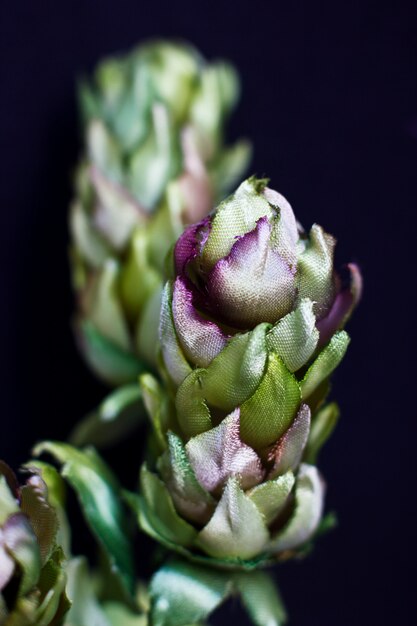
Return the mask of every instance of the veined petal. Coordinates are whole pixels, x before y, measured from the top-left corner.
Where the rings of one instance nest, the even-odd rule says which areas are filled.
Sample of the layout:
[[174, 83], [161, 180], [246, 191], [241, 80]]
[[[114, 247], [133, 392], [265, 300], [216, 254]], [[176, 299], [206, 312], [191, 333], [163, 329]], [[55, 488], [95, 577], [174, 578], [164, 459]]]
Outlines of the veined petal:
[[212, 427], [211, 415], [202, 393], [202, 380], [205, 375], [206, 370], [202, 369], [194, 369], [186, 378], [178, 389], [175, 400], [176, 410], [180, 426], [186, 438], [193, 437], [208, 430]]
[[302, 300], [298, 307], [279, 321], [267, 334], [267, 345], [269, 350], [273, 350], [281, 357], [288, 369], [292, 372], [296, 371], [306, 364], [314, 352], [317, 346], [319, 338], [319, 333], [315, 325], [316, 319], [313, 310], [313, 302], [307, 298]]
[[192, 438], [186, 445], [186, 451], [199, 483], [208, 491], [214, 491], [223, 485], [230, 476], [235, 476], [243, 489], [248, 489], [261, 481], [264, 474], [260, 459], [254, 450], [241, 441], [240, 436], [239, 419], [240, 413], [238, 408], [222, 421], [220, 425]]
[[288, 497], [295, 483], [295, 478], [293, 472], [290, 471], [272, 480], [269, 480], [253, 488], [247, 495], [256, 505], [263, 516], [267, 525], [273, 522], [274, 520], [282, 510], [287, 502]]
[[300, 463], [304, 449], [307, 443], [310, 429], [311, 417], [310, 409], [308, 405], [302, 404], [292, 424], [272, 449], [269, 455], [269, 460], [273, 460], [273, 466], [268, 478], [271, 479], [290, 470], [295, 471]]
[[228, 256], [218, 261], [209, 276], [207, 282], [208, 293], [213, 312], [219, 313], [225, 320], [239, 328], [250, 328], [262, 322], [274, 322], [291, 311], [296, 297], [294, 272], [278, 252], [273, 249], [270, 242], [271, 226], [266, 217], [259, 219], [255, 228], [237, 240]]
[[348, 267], [350, 274], [350, 285], [347, 289], [343, 289], [336, 297], [330, 310], [326, 316], [317, 323], [317, 328], [320, 334], [320, 338], [319, 345], [321, 346], [326, 344], [334, 333], [345, 325], [353, 310], [356, 306], [361, 296], [362, 290], [362, 277], [359, 268], [356, 264], [350, 263]]
[[302, 464], [297, 478], [295, 496], [296, 501], [295, 510], [288, 523], [269, 544], [269, 551], [275, 553], [296, 548], [304, 543], [313, 535], [317, 528], [322, 515], [324, 496], [324, 486], [319, 473], [316, 467], [311, 465]]
[[255, 393], [246, 401], [241, 406], [240, 430], [242, 439], [249, 445], [256, 449], [264, 448], [273, 444], [287, 430], [295, 415], [301, 399], [299, 385], [294, 376], [288, 371], [280, 357], [274, 353], [269, 353], [265, 373]]
[[199, 367], [206, 367], [213, 359], [225, 346], [227, 342], [227, 338], [218, 326], [213, 322], [205, 319], [197, 313], [193, 305], [192, 298], [192, 293], [182, 278], [178, 277], [174, 284], [172, 306], [173, 318], [178, 337], [181, 344], [187, 357], [191, 362]]
[[163, 291], [162, 298], [160, 319], [159, 334], [163, 358], [166, 367], [170, 376], [176, 385], [180, 385], [192, 370], [187, 360], [178, 341], [172, 317], [172, 288], [171, 283], [167, 283]]
[[210, 405], [228, 412], [232, 411], [235, 407], [240, 405], [256, 391], [264, 372], [267, 356], [265, 337], [269, 324], [260, 324], [250, 332], [232, 337], [226, 346], [217, 357], [215, 357], [208, 367], [206, 375], [202, 381], [204, 397]]
[[219, 558], [234, 558], [249, 559], [259, 554], [267, 543], [269, 535], [261, 514], [255, 504], [245, 494], [240, 487], [237, 478], [231, 477], [227, 483], [220, 501], [213, 516], [197, 537], [197, 544], [211, 556]]

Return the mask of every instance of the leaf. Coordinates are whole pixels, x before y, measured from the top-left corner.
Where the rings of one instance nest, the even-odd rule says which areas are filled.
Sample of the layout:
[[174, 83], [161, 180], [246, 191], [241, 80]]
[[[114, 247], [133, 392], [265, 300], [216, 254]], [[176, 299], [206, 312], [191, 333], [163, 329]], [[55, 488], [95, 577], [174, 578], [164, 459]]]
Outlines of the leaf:
[[75, 490], [85, 518], [94, 536], [107, 554], [112, 566], [129, 591], [133, 593], [134, 577], [134, 569], [131, 544], [126, 533], [126, 517], [120, 497], [120, 488], [116, 479], [108, 467], [95, 451], [91, 448], [81, 451], [68, 444], [46, 441], [37, 445], [34, 450], [35, 456], [46, 452], [52, 455], [62, 465], [61, 472]]
[[76, 425], [69, 438], [69, 442], [76, 447], [80, 447], [91, 444], [99, 448], [103, 448], [113, 445], [131, 433], [144, 419], [145, 413], [142, 401], [142, 394], [139, 385], [132, 383], [121, 387], [110, 393], [97, 408]]
[[271, 576], [265, 572], [259, 571], [252, 572], [238, 572], [233, 577], [234, 584], [241, 596], [242, 602], [253, 622], [257, 626], [281, 626], [286, 623], [287, 619], [286, 611], [275, 583]]
[[184, 626], [204, 622], [211, 612], [217, 608], [227, 597], [231, 593], [232, 586], [229, 574], [220, 570], [205, 567], [183, 561], [174, 560], [162, 567], [153, 577], [150, 584], [151, 606], [151, 618], [153, 626]]
[[304, 377], [300, 383], [302, 398], [305, 401], [315, 390], [333, 371], [339, 364], [345, 355], [350, 339], [348, 334], [344, 331], [340, 331], [335, 333], [329, 343], [319, 354], [307, 371]]

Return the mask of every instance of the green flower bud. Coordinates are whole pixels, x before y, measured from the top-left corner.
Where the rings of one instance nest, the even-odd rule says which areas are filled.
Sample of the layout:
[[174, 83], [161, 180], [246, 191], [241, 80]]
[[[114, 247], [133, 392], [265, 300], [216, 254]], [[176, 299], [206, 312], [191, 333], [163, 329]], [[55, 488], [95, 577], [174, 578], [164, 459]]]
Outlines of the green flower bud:
[[141, 476], [142, 496], [139, 502], [141, 527], [168, 546], [198, 557], [203, 554], [222, 563], [244, 565], [284, 558], [303, 549], [320, 524], [323, 508], [324, 486], [318, 470], [311, 463], [336, 421], [337, 406], [323, 407], [329, 376], [344, 356], [350, 338], [342, 328], [359, 298], [361, 285], [359, 269], [350, 264], [350, 283], [346, 287], [332, 265], [335, 240], [315, 224], [308, 235], [296, 221], [290, 205], [280, 194], [267, 188], [265, 181], [250, 178], [210, 216], [185, 231], [176, 244], [174, 254], [175, 278], [166, 285], [162, 302], [160, 332], [163, 372], [169, 390], [167, 394], [148, 376], [142, 377], [142, 389], [162, 453], [153, 472], [144, 465]]
[[195, 49], [185, 44], [156, 41], [143, 45], [124, 57], [108, 59], [99, 65], [92, 81], [81, 84], [80, 99], [85, 125], [86, 146], [76, 178], [76, 195], [71, 208], [70, 224], [73, 242], [72, 251], [73, 281], [79, 304], [77, 333], [81, 350], [95, 373], [110, 384], [117, 385], [136, 380], [144, 365], [155, 366], [158, 318], [162, 286], [163, 263], [168, 250], [181, 233], [185, 225], [199, 220], [207, 214], [215, 201], [222, 198], [239, 179], [248, 162], [250, 150], [248, 143], [243, 140], [228, 148], [224, 142], [225, 123], [238, 98], [239, 84], [234, 69], [224, 62], [206, 63]]

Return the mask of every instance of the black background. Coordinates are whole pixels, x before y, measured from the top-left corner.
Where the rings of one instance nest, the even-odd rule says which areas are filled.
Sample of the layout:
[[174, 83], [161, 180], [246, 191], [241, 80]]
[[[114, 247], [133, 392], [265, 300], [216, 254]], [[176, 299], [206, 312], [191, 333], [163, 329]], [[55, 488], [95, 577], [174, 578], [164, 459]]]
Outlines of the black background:
[[[313, 555], [303, 563], [282, 565], [276, 573], [291, 616], [291, 625], [343, 626], [381, 624], [413, 625], [415, 619], [416, 535], [416, 333], [415, 246], [417, 125], [417, 6], [415, 2], [237, 2], [139, 2], [131, 0], [85, 2], [5, 2], [1, 3], [0, 64], [1, 183], [0, 187], [1, 401], [0, 454], [16, 466], [27, 459], [32, 442], [45, 437], [64, 438], [73, 422], [102, 397], [104, 390], [87, 371], [76, 352], [70, 326], [72, 306], [67, 263], [67, 209], [71, 194], [71, 175], [80, 147], [74, 91], [76, 76], [91, 70], [101, 56], [128, 48], [149, 36], [179, 36], [194, 42], [208, 58], [225, 56], [239, 67], [243, 85], [242, 102], [231, 124], [230, 138], [242, 133], [253, 140], [255, 150], [252, 171], [270, 176], [272, 186], [287, 196], [305, 227], [316, 221], [338, 236], [338, 259], [359, 261], [365, 277], [365, 296], [349, 327], [353, 340], [347, 356], [335, 377], [333, 396], [341, 402], [342, 420], [320, 463], [328, 482], [327, 507], [338, 511], [339, 529], [321, 540]], [[112, 455], [118, 460], [127, 484], [134, 485], [140, 453], [140, 433]], [[241, 620], [241, 613], [233, 605], [218, 614], [213, 623]]]

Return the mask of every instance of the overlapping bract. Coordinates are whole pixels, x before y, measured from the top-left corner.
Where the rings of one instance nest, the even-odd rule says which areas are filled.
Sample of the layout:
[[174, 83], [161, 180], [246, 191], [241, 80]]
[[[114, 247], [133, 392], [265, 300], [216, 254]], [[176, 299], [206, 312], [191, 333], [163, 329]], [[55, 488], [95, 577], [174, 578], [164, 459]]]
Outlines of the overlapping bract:
[[342, 328], [360, 296], [361, 282], [358, 269], [351, 264], [349, 285], [345, 287], [333, 266], [334, 239], [315, 224], [307, 235], [297, 223], [289, 203], [280, 194], [267, 188], [265, 180], [249, 179], [209, 217], [187, 229], [177, 242], [174, 253], [175, 277], [166, 285], [162, 303], [160, 332], [164, 378], [171, 392], [164, 398], [162, 389], [149, 375], [142, 378], [143, 391], [162, 451], [154, 473], [144, 466], [141, 478], [140, 522], [143, 528], [168, 546], [205, 555], [229, 564], [265, 561], [286, 557], [301, 548], [317, 529], [322, 515], [324, 488], [320, 474], [312, 462], [335, 420], [337, 409], [334, 405], [322, 406], [328, 390], [328, 377], [344, 356], [350, 338]]
[[185, 225], [197, 221], [206, 215], [215, 201], [222, 198], [239, 180], [248, 163], [250, 148], [245, 140], [226, 148], [223, 135], [225, 123], [238, 98], [238, 79], [232, 67], [222, 62], [207, 64], [192, 47], [185, 44], [157, 41], [146, 44], [124, 57], [108, 59], [98, 66], [92, 83], [81, 85], [81, 106], [85, 121], [86, 149], [77, 172], [76, 194], [71, 211], [73, 281], [79, 304], [78, 338], [87, 362], [98, 375], [109, 383], [116, 385], [135, 380], [146, 362], [148, 367], [154, 364], [163, 264], [166, 252], [181, 233]]
[[19, 486], [13, 473], [4, 463], [0, 463], [0, 624], [22, 626], [59, 626], [70, 605], [65, 593], [66, 575], [64, 568], [64, 553], [57, 540], [58, 526], [58, 518], [55, 510], [49, 502], [47, 487], [41, 477], [35, 473], [29, 477], [23, 486]]

